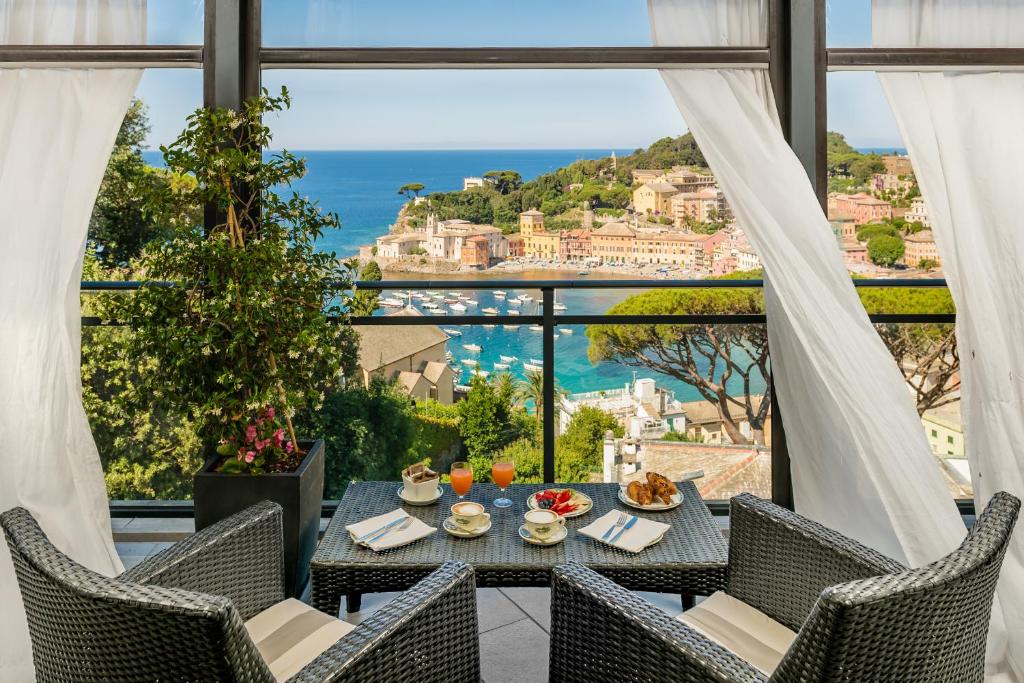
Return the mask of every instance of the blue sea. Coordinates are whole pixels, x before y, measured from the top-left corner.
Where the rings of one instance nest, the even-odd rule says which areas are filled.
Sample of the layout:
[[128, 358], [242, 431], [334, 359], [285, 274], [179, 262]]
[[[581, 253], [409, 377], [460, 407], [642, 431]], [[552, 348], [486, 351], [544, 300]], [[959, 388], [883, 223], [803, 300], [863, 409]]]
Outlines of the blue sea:
[[[595, 159], [610, 155], [612, 149], [551, 150], [344, 151], [295, 151], [307, 161], [308, 175], [293, 184], [293, 190], [318, 202], [324, 210], [336, 212], [341, 217], [342, 229], [323, 238], [320, 245], [342, 257], [356, 255], [359, 245], [370, 244], [387, 231], [405, 199], [396, 192], [400, 186], [416, 181], [425, 185], [425, 192], [460, 190], [464, 176], [479, 176], [491, 170], [516, 170], [526, 181], [580, 159]], [[702, 400], [696, 389], [675, 378], [611, 362], [591, 363], [587, 357], [588, 340], [583, 326], [574, 326], [568, 335], [563, 329], [555, 344], [556, 379], [560, 388], [575, 393], [623, 388], [637, 378], [654, 377], [660, 386], [672, 389], [680, 401]], [[524, 324], [512, 330], [503, 326], [458, 328], [462, 335], [451, 340], [447, 346], [455, 358], [452, 366], [462, 369], [462, 383], [468, 383], [473, 367], [462, 361], [474, 361], [483, 370], [493, 373], [505, 371], [494, 367], [501, 355], [518, 357], [507, 371], [521, 378], [525, 376], [524, 362], [542, 358], [542, 335]], [[386, 277], [403, 280], [486, 279], [522, 279], [522, 289], [508, 290], [508, 299], [525, 292], [533, 296], [535, 301], [519, 306], [523, 314], [537, 314], [540, 291], [529, 289], [529, 280], [589, 277], [607, 279], [615, 277], [607, 274], [583, 276], [549, 271], [532, 271], [516, 274], [462, 274], [452, 277], [397, 273]], [[603, 313], [614, 304], [643, 290], [570, 290], [557, 294], [571, 314]], [[504, 315], [510, 306], [489, 289], [460, 292], [479, 303], [469, 307], [465, 314], [479, 313], [484, 307], [495, 307]], [[147, 162], [160, 165], [160, 153], [146, 152]], [[757, 377], [753, 383], [754, 392], [764, 391], [765, 381]], [[740, 379], [729, 382], [736, 394], [743, 393]], [[438, 327], [452, 329], [443, 316], [437, 316]], [[482, 346], [480, 353], [465, 350], [463, 344]], [[614, 149], [619, 157], [630, 154], [632, 149]], [[454, 288], [435, 288], [431, 291], [454, 292]]]

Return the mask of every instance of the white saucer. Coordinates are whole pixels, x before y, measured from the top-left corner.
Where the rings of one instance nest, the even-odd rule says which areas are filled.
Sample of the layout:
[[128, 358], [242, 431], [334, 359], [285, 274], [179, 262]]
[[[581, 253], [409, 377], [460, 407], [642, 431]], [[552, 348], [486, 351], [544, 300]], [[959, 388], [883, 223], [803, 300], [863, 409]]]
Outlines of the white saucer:
[[525, 525], [521, 525], [518, 530], [519, 536], [528, 543], [541, 546], [548, 546], [557, 544], [564, 540], [568, 535], [568, 530], [563, 524], [561, 530], [547, 539], [541, 539], [531, 535]]
[[443, 528], [451, 534], [458, 537], [465, 538], [474, 538], [482, 535], [491, 529], [492, 525], [491, 519], [489, 513], [483, 513], [489, 515], [485, 525], [470, 532], [458, 527], [453, 520], [453, 516], [450, 516], [444, 520], [442, 524]]
[[443, 496], [443, 487], [439, 485], [437, 491], [436, 496], [427, 500], [415, 501], [407, 499], [404, 494], [404, 486], [400, 487], [397, 492], [400, 499], [407, 504], [414, 506], [425, 506], [433, 504]]

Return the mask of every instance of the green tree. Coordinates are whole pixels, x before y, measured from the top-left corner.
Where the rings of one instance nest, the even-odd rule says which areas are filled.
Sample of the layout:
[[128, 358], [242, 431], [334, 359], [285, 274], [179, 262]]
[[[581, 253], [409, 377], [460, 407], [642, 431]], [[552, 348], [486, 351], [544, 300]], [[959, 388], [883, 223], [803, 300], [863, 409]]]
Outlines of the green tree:
[[[590, 325], [587, 329], [589, 341], [588, 356], [592, 362], [611, 360], [628, 366], [647, 368], [675, 378], [695, 388], [703, 398], [716, 406], [725, 431], [733, 443], [764, 443], [764, 423], [770, 407], [769, 395], [754, 396], [752, 382], [769, 379], [768, 340], [766, 326], [761, 324], [697, 325], [664, 324], [660, 325]], [[612, 307], [607, 313], [611, 315], [647, 314], [702, 314], [706, 315], [763, 313], [763, 297], [758, 289], [714, 289], [658, 289], [631, 297]], [[760, 272], [738, 272], [721, 279], [746, 279], [760, 276]], [[746, 420], [751, 428], [753, 439], [746, 437], [740, 430], [741, 420]], [[743, 388], [742, 396], [733, 395], [737, 384]]]
[[401, 470], [420, 458], [410, 447], [415, 443], [419, 428], [410, 399], [398, 389], [394, 383], [375, 377], [368, 388], [354, 382], [347, 388], [330, 392], [319, 411], [304, 411], [297, 420], [298, 427], [305, 433], [323, 435], [325, 439], [325, 498], [340, 498], [350, 480], [395, 480], [399, 478]]
[[876, 265], [883, 267], [890, 267], [897, 263], [899, 259], [903, 256], [905, 249], [903, 241], [900, 237], [887, 235], [877, 235], [869, 240], [867, 244], [867, 251], [869, 259]]
[[402, 195], [411, 200], [414, 197], [419, 197], [419, 193], [423, 191], [426, 187], [421, 183], [408, 183], [401, 186], [398, 190], [398, 194]]
[[[941, 324], [900, 323], [896, 324], [877, 324], [876, 329], [901, 371], [905, 380], [914, 393], [918, 413], [959, 400], [960, 378], [960, 366], [954, 324]], [[895, 288], [858, 288], [858, 293], [866, 310], [873, 314], [952, 314], [956, 311], [949, 290], [936, 288]]]
[[606, 432], [610, 431], [617, 437], [622, 437], [624, 429], [612, 415], [597, 408], [583, 405], [572, 417], [563, 435], [559, 437], [556, 447], [556, 480], [560, 482], [584, 482], [589, 480], [591, 473], [601, 469], [603, 460], [603, 445]]
[[[503, 448], [499, 453], [513, 458], [515, 465], [515, 482], [520, 483], [543, 483], [543, 450], [534, 440], [527, 438], [522, 438], [511, 443]], [[487, 481], [484, 477], [481, 481]]]
[[[352, 314], [358, 316], [371, 316], [378, 307], [381, 290], [377, 289], [360, 289], [354, 294], [349, 307]], [[383, 280], [383, 275], [376, 261], [371, 260], [367, 262], [359, 273], [359, 280], [376, 282]]]
[[462, 423], [461, 434], [469, 457], [491, 456], [506, 442], [502, 433], [502, 425], [507, 418], [500, 397], [491, 384], [480, 375], [475, 375], [471, 381], [470, 388], [465, 400], [459, 404]]
[[940, 263], [936, 260], [927, 258], [924, 258], [919, 260], [917, 267], [923, 270], [929, 270], [934, 269], [939, 267]]
[[144, 245], [156, 239], [168, 239], [175, 229], [200, 224], [202, 220], [201, 206], [190, 200], [189, 194], [196, 185], [192, 176], [150, 166], [143, 160], [142, 151], [149, 128], [146, 105], [139, 99], [134, 99], [128, 109], [117, 134], [91, 215], [88, 234], [100, 259], [108, 265], [126, 265], [130, 260], [139, 256]]
[[506, 195], [521, 188], [523, 184], [522, 177], [519, 173], [513, 170], [492, 170], [483, 174], [483, 178], [491, 183], [493, 187], [499, 194]]
[[861, 226], [856, 235], [857, 240], [861, 242], [866, 242], [877, 236], [883, 235], [895, 237], [899, 237], [899, 229], [893, 225], [882, 223], [874, 223]]

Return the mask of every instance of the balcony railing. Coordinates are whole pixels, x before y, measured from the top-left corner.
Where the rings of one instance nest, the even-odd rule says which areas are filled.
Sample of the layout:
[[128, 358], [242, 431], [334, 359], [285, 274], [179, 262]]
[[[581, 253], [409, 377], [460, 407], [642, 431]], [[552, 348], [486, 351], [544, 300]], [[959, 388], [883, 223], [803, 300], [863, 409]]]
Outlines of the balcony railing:
[[[742, 288], [763, 288], [764, 280], [548, 280], [441, 279], [437, 280], [393, 280], [356, 282], [353, 288], [384, 292], [399, 290], [539, 290], [541, 294], [539, 312], [535, 314], [507, 315], [388, 316], [380, 315], [351, 317], [351, 324], [391, 326], [429, 326], [532, 325], [542, 327], [542, 352], [543, 400], [541, 417], [543, 438], [543, 477], [545, 482], [554, 482], [556, 469], [555, 450], [559, 403], [556, 399], [555, 364], [555, 336], [558, 326], [614, 324], [704, 325], [767, 324], [766, 314], [759, 313], [705, 315], [683, 314], [672, 315], [654, 314], [621, 315], [560, 313], [555, 309], [556, 293], [563, 290], [737, 289]], [[792, 505], [792, 490], [782, 417], [773, 399], [771, 439], [772, 498], [783, 504]], [[869, 314], [870, 321], [880, 324], [908, 323], [923, 324], [950, 324], [955, 322], [955, 314]], [[884, 287], [942, 288], [947, 285], [944, 279], [854, 279], [855, 287]], [[163, 282], [81, 282], [82, 292], [129, 291], [146, 286], [173, 286]], [[116, 325], [121, 323], [83, 316], [82, 325]], [[768, 383], [767, 392], [775, 393], [770, 378], [764, 378]]]

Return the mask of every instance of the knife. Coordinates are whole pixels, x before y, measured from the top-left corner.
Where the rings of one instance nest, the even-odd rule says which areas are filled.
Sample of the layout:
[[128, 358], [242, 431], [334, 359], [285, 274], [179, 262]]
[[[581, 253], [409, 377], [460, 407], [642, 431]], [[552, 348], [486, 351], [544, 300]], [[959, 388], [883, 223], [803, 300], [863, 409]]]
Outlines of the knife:
[[356, 542], [362, 542], [371, 537], [377, 534], [385, 531], [404, 521], [409, 516], [405, 515], [396, 519], [389, 523], [375, 530], [365, 534], [355, 539]]
[[612, 545], [621, 537], [624, 532], [634, 526], [639, 518], [636, 516], [632, 516], [630, 520], [607, 542]]

